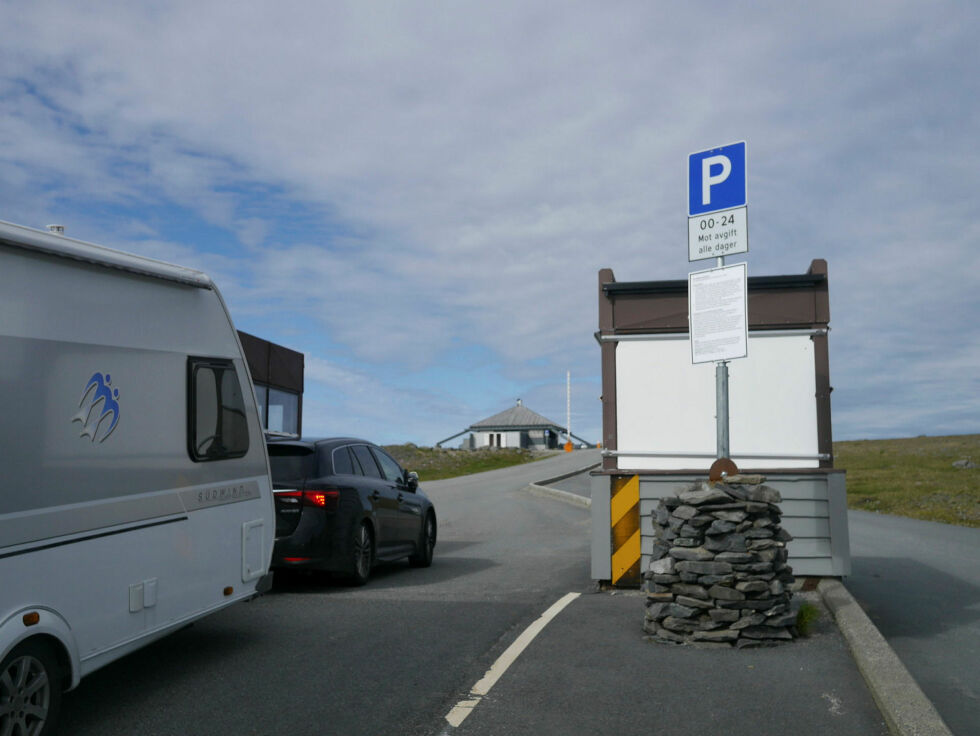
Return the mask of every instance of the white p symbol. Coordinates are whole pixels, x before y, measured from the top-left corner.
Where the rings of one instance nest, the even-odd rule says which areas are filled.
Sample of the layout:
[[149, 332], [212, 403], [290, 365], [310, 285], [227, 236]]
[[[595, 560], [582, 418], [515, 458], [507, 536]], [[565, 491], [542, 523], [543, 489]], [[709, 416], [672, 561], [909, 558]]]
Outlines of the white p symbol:
[[[729, 177], [732, 168], [730, 159], [726, 156], [722, 155], [717, 155], [702, 159], [702, 205], [706, 205], [710, 204], [711, 198], [711, 186], [722, 183]], [[720, 165], [721, 169], [719, 173], [711, 176], [711, 168], [716, 165]]]

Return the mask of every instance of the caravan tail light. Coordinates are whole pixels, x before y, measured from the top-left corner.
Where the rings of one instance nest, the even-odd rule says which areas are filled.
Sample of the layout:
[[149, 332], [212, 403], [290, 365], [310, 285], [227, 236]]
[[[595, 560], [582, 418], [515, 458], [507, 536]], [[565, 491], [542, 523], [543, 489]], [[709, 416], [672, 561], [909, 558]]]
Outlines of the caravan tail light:
[[336, 511], [339, 504], [339, 490], [323, 489], [325, 490], [285, 491], [281, 491], [277, 492], [277, 496], [287, 498], [296, 498], [302, 505], [322, 508], [328, 511]]

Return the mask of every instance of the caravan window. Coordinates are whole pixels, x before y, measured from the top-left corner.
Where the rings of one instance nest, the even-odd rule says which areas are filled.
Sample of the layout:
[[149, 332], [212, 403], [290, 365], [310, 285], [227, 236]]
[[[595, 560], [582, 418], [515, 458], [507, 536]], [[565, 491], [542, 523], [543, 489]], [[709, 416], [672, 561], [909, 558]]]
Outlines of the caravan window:
[[190, 358], [189, 363], [188, 449], [193, 461], [210, 461], [243, 456], [247, 452], [249, 443], [247, 420], [240, 382], [233, 364], [228, 360]]

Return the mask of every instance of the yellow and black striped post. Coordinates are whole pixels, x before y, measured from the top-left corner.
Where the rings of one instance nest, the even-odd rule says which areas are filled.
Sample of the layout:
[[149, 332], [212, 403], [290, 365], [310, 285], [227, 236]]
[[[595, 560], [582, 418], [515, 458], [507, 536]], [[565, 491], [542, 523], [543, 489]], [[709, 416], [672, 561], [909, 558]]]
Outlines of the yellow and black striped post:
[[610, 502], [610, 519], [612, 534], [611, 583], [620, 586], [638, 586], [641, 582], [640, 560], [641, 556], [640, 529], [639, 476], [613, 478]]

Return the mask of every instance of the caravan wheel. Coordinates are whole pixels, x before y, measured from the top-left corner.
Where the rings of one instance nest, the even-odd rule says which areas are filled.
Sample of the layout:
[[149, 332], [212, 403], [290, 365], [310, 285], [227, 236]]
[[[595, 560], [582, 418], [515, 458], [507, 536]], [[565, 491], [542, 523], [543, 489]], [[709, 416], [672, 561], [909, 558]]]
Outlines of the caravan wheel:
[[44, 736], [54, 731], [61, 701], [60, 672], [56, 659], [48, 646], [41, 642], [28, 641], [15, 648], [0, 664], [0, 733], [28, 734], [32, 736]]

